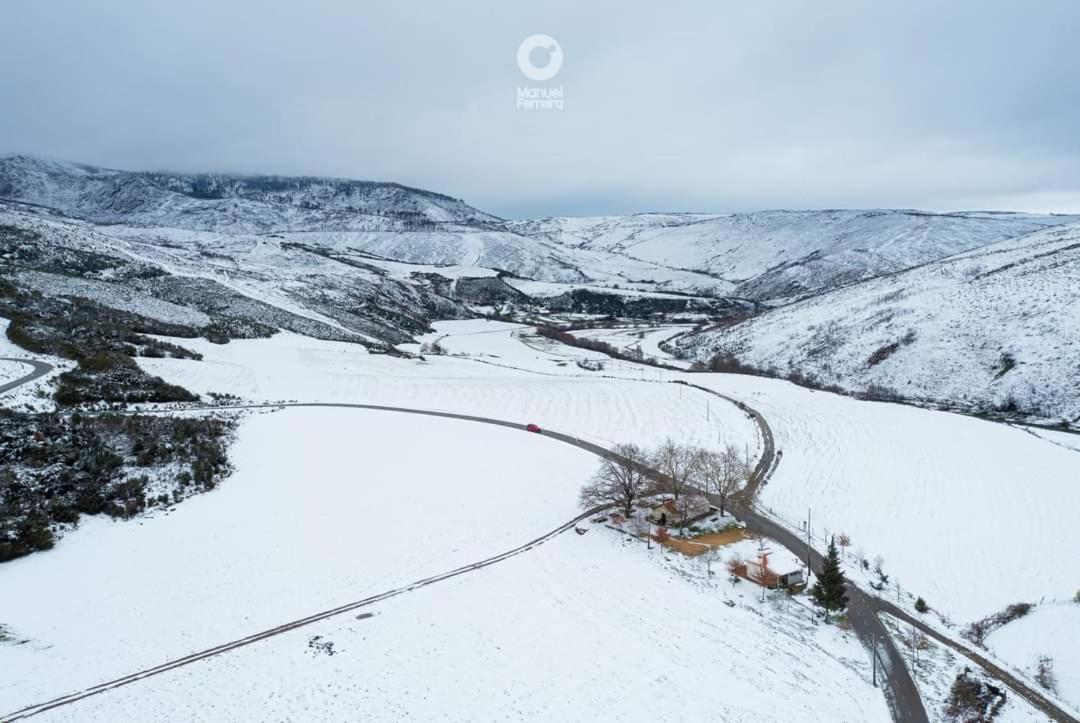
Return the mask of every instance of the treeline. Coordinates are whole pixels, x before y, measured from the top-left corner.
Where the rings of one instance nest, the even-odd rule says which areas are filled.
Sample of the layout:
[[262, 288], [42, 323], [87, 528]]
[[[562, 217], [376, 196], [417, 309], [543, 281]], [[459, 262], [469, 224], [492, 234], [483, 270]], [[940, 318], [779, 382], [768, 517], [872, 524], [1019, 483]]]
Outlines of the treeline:
[[544, 337], [567, 345], [603, 353], [613, 358], [636, 363], [640, 363], [667, 369], [678, 370], [678, 368], [663, 363], [652, 357], [646, 356], [638, 346], [631, 350], [626, 350], [604, 341], [583, 337], [577, 337], [569, 331], [553, 325], [540, 325], [536, 327], [539, 334]]
[[872, 384], [860, 391], [850, 390], [835, 384], [823, 382], [813, 374], [792, 370], [785, 374], [774, 368], [767, 368], [756, 366], [741, 359], [729, 351], [722, 351], [713, 356], [707, 364], [697, 362], [691, 367], [691, 371], [704, 371], [748, 375], [784, 379], [800, 386], [870, 401], [902, 402], [907, 400], [899, 392], [888, 386]]

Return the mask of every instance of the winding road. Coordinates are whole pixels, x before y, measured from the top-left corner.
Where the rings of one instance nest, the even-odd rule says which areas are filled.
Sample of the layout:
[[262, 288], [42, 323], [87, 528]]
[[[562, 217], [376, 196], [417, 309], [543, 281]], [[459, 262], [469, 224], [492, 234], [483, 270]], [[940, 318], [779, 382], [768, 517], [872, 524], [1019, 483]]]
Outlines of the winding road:
[[[849, 583], [848, 621], [866, 648], [874, 650], [884, 669], [882, 678], [886, 697], [893, 719], [902, 722], [922, 723], [929, 720], [917, 688], [894, 641], [878, 618], [878, 612], [892, 615], [917, 628], [985, 668], [1053, 720], [1068, 723], [1078, 722], [1035, 690], [1001, 668], [887, 602], [872, 596]], [[48, 701], [26, 707], [2, 717], [4, 721], [20, 720], [214, 656], [339, 615], [498, 563], [539, 546], [605, 509], [600, 507], [588, 510], [538, 538], [493, 557], [302, 618]], [[760, 486], [766, 482], [777, 464], [773, 433], [764, 416], [738, 399], [681, 380], [677, 382], [723, 399], [739, 407], [755, 422], [762, 437], [763, 451], [745, 490], [729, 502], [733, 513], [753, 531], [773, 539], [800, 557], [808, 549], [801, 536], [754, 509], [754, 499]], [[423, 415], [521, 429], [523, 423], [465, 414], [391, 406], [350, 403], [293, 402], [237, 405], [221, 405], [187, 408], [208, 411], [305, 407], [344, 408]], [[607, 459], [621, 460], [619, 455], [604, 447], [568, 434], [545, 429], [543, 435]], [[50, 372], [52, 365], [24, 359], [4, 359], [28, 364], [34, 368], [32, 373], [0, 387], [0, 394], [30, 382]], [[823, 560], [820, 552], [810, 549], [810, 567], [819, 571]], [[648, 470], [653, 477], [660, 478], [658, 471]]]
[[8, 383], [0, 384], [0, 394], [3, 394], [25, 384], [33, 381], [47, 374], [55, 368], [51, 365], [44, 362], [33, 360], [17, 358], [0, 358], [0, 361], [14, 362], [31, 366], [33, 369], [31, 373]]
[[[875, 599], [850, 583], [847, 588], [848, 600], [847, 618], [853, 630], [865, 647], [879, 658], [887, 675], [881, 676], [887, 700], [894, 720], [915, 723], [928, 723], [929, 719], [916, 685], [905, 664], [901, 653], [876, 614]], [[754, 469], [744, 490], [732, 498], [729, 506], [733, 514], [752, 531], [776, 541], [797, 556], [805, 559], [807, 548], [805, 540], [772, 519], [756, 511], [754, 504], [758, 491], [775, 469], [777, 464], [774, 437], [770, 426], [762, 414], [739, 400], [698, 385], [680, 381], [676, 382], [713, 395], [738, 406], [756, 423], [762, 438], [763, 447], [762, 455]], [[810, 564], [815, 573], [820, 571], [824, 557], [815, 550], [809, 550]], [[713, 495], [707, 495], [712, 503], [719, 505], [720, 500]]]

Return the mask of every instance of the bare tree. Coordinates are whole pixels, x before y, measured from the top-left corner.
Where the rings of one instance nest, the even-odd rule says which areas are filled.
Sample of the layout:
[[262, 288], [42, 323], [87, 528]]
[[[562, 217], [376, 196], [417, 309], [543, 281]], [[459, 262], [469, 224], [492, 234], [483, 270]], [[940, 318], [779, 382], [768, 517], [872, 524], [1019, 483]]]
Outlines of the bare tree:
[[581, 505], [586, 508], [604, 505], [618, 506], [628, 518], [632, 515], [634, 502], [649, 491], [650, 482], [645, 472], [648, 458], [645, 452], [638, 446], [631, 444], [620, 444], [613, 450], [618, 456], [614, 459], [603, 459], [600, 468], [581, 491], [579, 497]]
[[669, 438], [660, 447], [653, 455], [653, 462], [657, 469], [663, 476], [661, 487], [666, 491], [671, 493], [677, 501], [691, 482], [693, 473], [697, 466], [697, 458], [701, 450], [683, 445], [679, 445]]
[[1054, 669], [1054, 662], [1052, 658], [1044, 655], [1039, 657], [1035, 679], [1044, 688], [1052, 692], [1057, 692], [1057, 678]]
[[693, 475], [695, 482], [707, 492], [719, 497], [721, 515], [725, 514], [727, 502], [730, 496], [742, 488], [751, 473], [751, 466], [734, 445], [729, 445], [721, 452], [701, 450], [695, 455]]
[[713, 575], [712, 570], [712, 564], [721, 562], [724, 554], [722, 548], [718, 546], [711, 546], [702, 556], [707, 568], [707, 574], [710, 578]]

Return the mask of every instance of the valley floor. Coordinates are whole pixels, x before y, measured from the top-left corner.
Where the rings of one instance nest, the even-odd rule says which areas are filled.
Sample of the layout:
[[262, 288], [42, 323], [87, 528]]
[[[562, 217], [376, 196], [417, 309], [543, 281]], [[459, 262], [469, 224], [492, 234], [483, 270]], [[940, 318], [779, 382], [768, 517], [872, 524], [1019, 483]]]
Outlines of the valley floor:
[[[0, 566], [0, 588], [19, 591], [0, 615], [23, 645], [0, 644], [0, 709], [5, 712], [510, 549], [577, 515], [576, 492], [595, 467], [595, 458], [542, 436], [470, 423], [358, 410], [291, 409], [247, 414], [233, 454], [237, 470], [219, 489], [133, 523], [86, 522], [53, 550]], [[761, 378], [672, 372], [611, 361], [602, 355], [552, 344], [519, 325], [476, 321], [440, 323], [434, 335], [451, 355], [412, 361], [364, 353], [360, 347], [287, 334], [219, 346], [186, 339], [206, 360], [139, 359], [147, 370], [199, 393], [228, 392], [253, 401], [293, 400], [398, 405], [530, 422], [605, 445], [631, 441], [651, 446], [668, 436], [708, 446], [732, 443], [756, 452], [761, 444], [756, 427], [734, 404], [669, 381], [688, 380], [747, 401], [769, 419], [782, 455], [777, 472], [762, 490], [761, 503], [798, 530], [808, 506], [818, 547], [826, 534], [845, 532], [870, 560], [880, 554], [892, 579], [959, 624], [1022, 599], [1067, 601], [1080, 584], [1067, 563], [1069, 550], [1080, 549], [1080, 533], [1073, 524], [1080, 454], [1024, 432], [960, 416], [856, 401]], [[584, 536], [570, 533], [504, 563], [380, 603], [373, 618], [338, 617], [54, 711], [56, 720], [178, 719], [301, 718], [566, 718], [771, 720], [883, 720], [889, 717], [880, 693], [869, 685], [866, 652], [836, 628], [810, 625], [809, 612], [790, 601], [755, 603], [756, 596], [705, 576], [697, 563], [649, 559], [638, 543], [595, 525]], [[1023, 653], [1003, 644], [993, 650], [1019, 668], [1028, 665]], [[579, 358], [603, 362], [600, 372], [580, 368]]]

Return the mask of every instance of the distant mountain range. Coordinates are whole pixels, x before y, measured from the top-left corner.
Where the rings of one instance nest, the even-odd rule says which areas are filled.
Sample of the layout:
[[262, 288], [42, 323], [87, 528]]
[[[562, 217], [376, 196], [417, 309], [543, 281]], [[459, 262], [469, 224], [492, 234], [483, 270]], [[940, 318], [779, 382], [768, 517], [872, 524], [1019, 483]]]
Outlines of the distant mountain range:
[[772, 211], [736, 214], [665, 214], [507, 221], [446, 195], [395, 184], [330, 178], [126, 172], [23, 156], [0, 157], [0, 276], [50, 296], [87, 298], [128, 311], [234, 330], [276, 328], [386, 347], [412, 338], [436, 319], [469, 316], [494, 307], [621, 314], [690, 313], [713, 319], [771, 309], [743, 323], [680, 338], [682, 353], [707, 361], [718, 352], [737, 354], [748, 363], [783, 374], [796, 371], [851, 389], [886, 385], [902, 397], [1021, 408], [1042, 419], [1080, 414], [1065, 397], [1080, 398], [1074, 341], [1080, 338], [1075, 244], [1080, 217], [986, 212], [935, 214], [909, 210]]

